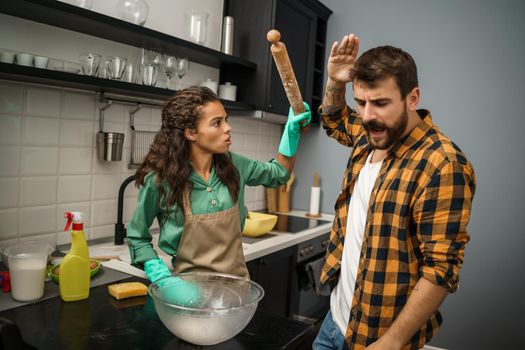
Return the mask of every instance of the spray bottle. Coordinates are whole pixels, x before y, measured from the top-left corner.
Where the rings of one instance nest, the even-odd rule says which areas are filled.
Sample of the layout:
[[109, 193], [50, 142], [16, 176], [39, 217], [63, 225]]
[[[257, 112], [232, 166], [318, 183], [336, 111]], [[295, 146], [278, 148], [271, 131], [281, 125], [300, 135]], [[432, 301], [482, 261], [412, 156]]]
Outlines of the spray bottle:
[[60, 265], [59, 282], [59, 289], [62, 300], [67, 301], [73, 301], [86, 299], [89, 295], [90, 281], [90, 275], [89, 252], [83, 230], [83, 222], [84, 214], [80, 212], [68, 212], [63, 215], [68, 221], [63, 231], [67, 231], [72, 223], [73, 224], [71, 232], [72, 238], [72, 243], [71, 248]]

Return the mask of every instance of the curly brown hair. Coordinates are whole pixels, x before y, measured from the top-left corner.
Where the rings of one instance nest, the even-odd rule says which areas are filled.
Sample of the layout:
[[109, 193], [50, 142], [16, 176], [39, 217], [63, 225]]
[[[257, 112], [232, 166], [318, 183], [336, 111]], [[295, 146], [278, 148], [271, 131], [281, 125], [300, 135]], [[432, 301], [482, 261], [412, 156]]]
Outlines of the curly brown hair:
[[[183, 208], [183, 194], [185, 189], [192, 190], [194, 185], [188, 180], [193, 170], [190, 164], [190, 142], [184, 137], [184, 129], [196, 130], [201, 116], [202, 109], [207, 103], [220, 101], [216, 94], [208, 88], [193, 86], [176, 92], [164, 105], [162, 111], [162, 126], [150, 147], [149, 151], [136, 174], [136, 187], [143, 185], [146, 175], [153, 171], [157, 174], [156, 185], [161, 195], [157, 204], [160, 208], [161, 202], [165, 202], [169, 213], [174, 204], [179, 208]], [[213, 165], [220, 181], [227, 186], [233, 201], [236, 202], [239, 194], [239, 173], [233, 164], [229, 153], [213, 154]]]

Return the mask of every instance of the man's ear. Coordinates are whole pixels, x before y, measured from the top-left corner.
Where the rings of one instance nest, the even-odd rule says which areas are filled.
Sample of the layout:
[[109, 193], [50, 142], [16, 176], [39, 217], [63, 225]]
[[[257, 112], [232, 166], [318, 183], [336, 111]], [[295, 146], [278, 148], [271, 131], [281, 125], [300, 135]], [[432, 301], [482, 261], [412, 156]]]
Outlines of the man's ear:
[[188, 128], [187, 128], [185, 129], [184, 130], [184, 134], [185, 138], [189, 140], [190, 141], [195, 141], [196, 139], [196, 131], [192, 129]]
[[409, 111], [416, 111], [419, 104], [420, 98], [420, 92], [419, 87], [414, 87], [408, 94], [406, 99], [407, 101], [407, 107]]

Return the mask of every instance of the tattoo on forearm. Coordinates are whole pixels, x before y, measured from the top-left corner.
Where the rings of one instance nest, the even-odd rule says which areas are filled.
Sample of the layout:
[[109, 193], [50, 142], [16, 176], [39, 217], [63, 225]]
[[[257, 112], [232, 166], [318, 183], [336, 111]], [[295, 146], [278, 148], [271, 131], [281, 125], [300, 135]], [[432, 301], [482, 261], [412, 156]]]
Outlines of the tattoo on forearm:
[[333, 114], [340, 110], [344, 107], [346, 103], [345, 98], [346, 86], [344, 85], [340, 86], [335, 84], [329, 80], [327, 84], [324, 97], [322, 106], [322, 110], [323, 114]]

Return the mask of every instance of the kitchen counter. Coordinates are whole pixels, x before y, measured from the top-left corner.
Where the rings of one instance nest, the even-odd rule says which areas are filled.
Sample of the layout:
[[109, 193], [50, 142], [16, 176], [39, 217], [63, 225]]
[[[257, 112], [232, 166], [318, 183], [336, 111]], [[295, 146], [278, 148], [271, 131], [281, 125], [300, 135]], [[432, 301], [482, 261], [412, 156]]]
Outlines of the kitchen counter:
[[[118, 302], [108, 294], [107, 283], [91, 289], [89, 299], [76, 302], [63, 302], [57, 297], [0, 312], [0, 317], [5, 318], [17, 324], [26, 343], [38, 349], [198, 349], [203, 348], [188, 343], [177, 338], [162, 324], [155, 311], [152, 298], [148, 296], [125, 299]], [[225, 342], [205, 348], [210, 349], [226, 349], [230, 350], [241, 349], [307, 349], [314, 335], [314, 326], [305, 323], [257, 311], [248, 326], [235, 337]], [[136, 277], [123, 279], [122, 282], [133, 281], [148, 282]]]
[[[243, 250], [246, 261], [250, 261], [278, 251], [319, 236], [330, 231], [332, 226], [333, 215], [324, 214], [320, 217], [312, 220], [322, 220], [321, 224], [313, 228], [307, 229], [297, 233], [286, 233], [275, 231], [270, 231], [269, 233], [258, 238], [253, 238], [243, 237]], [[107, 262], [103, 262], [103, 265], [138, 277], [145, 277], [145, 273], [141, 270], [129, 265], [130, 259], [129, 250], [127, 245], [117, 246], [113, 244], [112, 240], [107, 243], [89, 244], [90, 256], [118, 256], [121, 261], [113, 260]], [[153, 232], [153, 245], [160, 257], [165, 261], [168, 266], [171, 266], [171, 256], [166, 255], [158, 247], [158, 234]], [[292, 216], [305, 217], [306, 211], [293, 210], [286, 214]]]
[[[310, 220], [316, 220], [327, 221], [318, 226], [296, 233], [286, 233], [274, 231], [271, 231], [267, 234], [259, 238], [249, 239], [250, 243], [246, 243], [247, 239], [243, 239], [243, 251], [247, 262], [286, 248], [319, 236], [328, 232], [331, 230], [334, 216], [327, 214], [322, 214], [320, 218], [315, 218]], [[293, 216], [305, 217], [306, 211], [293, 210], [286, 214]]]

